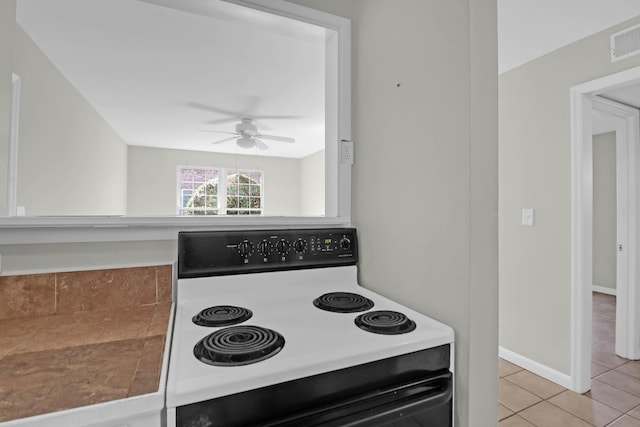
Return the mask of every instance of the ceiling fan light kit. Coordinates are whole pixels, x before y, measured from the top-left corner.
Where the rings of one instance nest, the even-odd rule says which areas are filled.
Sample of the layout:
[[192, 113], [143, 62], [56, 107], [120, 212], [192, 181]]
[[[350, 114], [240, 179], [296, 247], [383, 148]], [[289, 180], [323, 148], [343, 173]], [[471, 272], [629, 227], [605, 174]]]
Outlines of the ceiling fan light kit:
[[241, 138], [237, 138], [236, 142], [239, 147], [242, 148], [248, 149], [253, 148], [255, 144], [255, 140], [253, 138], [249, 137], [239, 137]]

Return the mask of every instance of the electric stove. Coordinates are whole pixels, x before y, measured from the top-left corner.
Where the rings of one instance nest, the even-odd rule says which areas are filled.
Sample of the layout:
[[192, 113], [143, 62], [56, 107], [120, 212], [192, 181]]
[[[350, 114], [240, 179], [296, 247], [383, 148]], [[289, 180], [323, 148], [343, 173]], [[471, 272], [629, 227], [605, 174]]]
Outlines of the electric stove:
[[440, 427], [452, 425], [452, 404], [453, 382], [451, 365], [454, 337], [452, 328], [358, 285], [357, 277], [358, 243], [354, 228], [319, 229], [188, 232], [179, 234], [177, 300], [166, 395], [169, 426], [282, 426], [411, 425]]

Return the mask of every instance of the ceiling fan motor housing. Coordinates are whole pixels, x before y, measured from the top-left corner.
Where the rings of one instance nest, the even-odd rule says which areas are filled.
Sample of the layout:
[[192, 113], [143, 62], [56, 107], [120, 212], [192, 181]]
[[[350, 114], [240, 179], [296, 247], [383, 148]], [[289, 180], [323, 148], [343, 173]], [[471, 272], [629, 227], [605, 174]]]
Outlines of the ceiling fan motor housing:
[[257, 126], [254, 124], [252, 119], [244, 118], [236, 126], [236, 132], [244, 137], [245, 136], [251, 137], [257, 135]]

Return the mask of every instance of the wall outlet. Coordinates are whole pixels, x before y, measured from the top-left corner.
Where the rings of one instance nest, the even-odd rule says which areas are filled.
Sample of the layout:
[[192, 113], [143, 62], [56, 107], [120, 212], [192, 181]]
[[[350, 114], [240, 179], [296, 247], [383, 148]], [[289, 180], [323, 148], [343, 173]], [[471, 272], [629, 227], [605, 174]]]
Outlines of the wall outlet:
[[340, 163], [343, 164], [353, 165], [354, 161], [354, 150], [353, 141], [345, 140], [341, 140], [340, 145]]
[[17, 206], [16, 211], [16, 215], [19, 216], [25, 216], [26, 214], [26, 208], [23, 206]]

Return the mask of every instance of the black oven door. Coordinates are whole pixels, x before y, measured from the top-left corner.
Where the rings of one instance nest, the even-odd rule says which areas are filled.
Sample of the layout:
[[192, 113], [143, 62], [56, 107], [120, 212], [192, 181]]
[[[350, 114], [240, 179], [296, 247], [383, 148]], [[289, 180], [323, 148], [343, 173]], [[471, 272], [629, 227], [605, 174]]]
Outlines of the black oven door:
[[451, 373], [447, 372], [436, 377], [397, 386], [387, 389], [380, 390], [352, 398], [303, 413], [296, 414], [283, 419], [273, 420], [260, 425], [271, 427], [308, 426], [340, 427], [363, 426], [432, 427], [452, 427], [452, 390], [453, 386]]
[[281, 383], [177, 407], [176, 412], [176, 427], [183, 427], [303, 427], [320, 426], [327, 427], [368, 426], [421, 427], [450, 427], [452, 423], [453, 376], [450, 370], [450, 345], [436, 347]]

